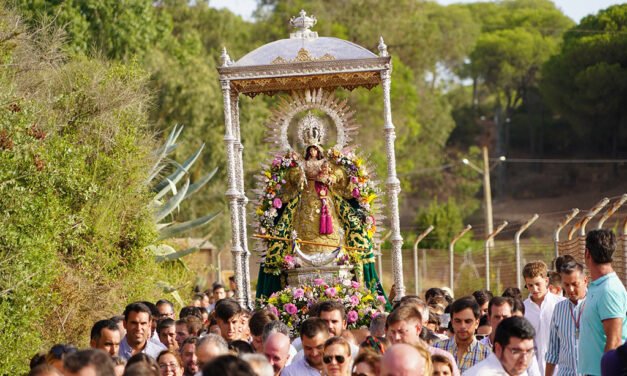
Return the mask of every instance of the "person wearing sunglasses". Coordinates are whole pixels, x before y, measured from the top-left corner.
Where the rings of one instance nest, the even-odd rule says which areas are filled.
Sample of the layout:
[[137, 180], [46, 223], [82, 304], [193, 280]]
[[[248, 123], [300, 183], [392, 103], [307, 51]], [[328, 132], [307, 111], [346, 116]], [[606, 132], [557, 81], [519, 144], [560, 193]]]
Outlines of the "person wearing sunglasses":
[[349, 376], [352, 362], [351, 355], [351, 348], [349, 343], [344, 338], [335, 336], [330, 338], [325, 342], [323, 352], [323, 374], [327, 376]]
[[499, 375], [520, 376], [528, 376], [527, 369], [531, 363], [536, 351], [534, 345], [535, 329], [527, 319], [523, 317], [510, 317], [503, 320], [497, 327], [494, 342], [494, 352], [485, 359], [466, 371], [463, 376], [495, 376]]

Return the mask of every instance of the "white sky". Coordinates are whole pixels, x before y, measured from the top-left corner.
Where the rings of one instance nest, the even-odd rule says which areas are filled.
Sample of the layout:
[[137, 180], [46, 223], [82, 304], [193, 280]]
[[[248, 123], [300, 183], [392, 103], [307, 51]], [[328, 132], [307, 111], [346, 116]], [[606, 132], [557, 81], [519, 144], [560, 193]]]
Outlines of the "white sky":
[[[611, 5], [623, 3], [623, 1], [613, 0], [553, 0], [554, 3], [568, 16], [578, 23], [584, 16], [597, 13], [600, 10], [608, 7]], [[256, 0], [209, 0], [210, 6], [217, 8], [226, 7], [235, 13], [240, 15], [245, 19], [250, 20], [252, 13], [256, 8], [257, 3]], [[458, 3], [477, 2], [477, 0], [437, 0], [438, 3], [446, 5], [453, 3]], [[394, 0], [387, 0], [392, 3]]]

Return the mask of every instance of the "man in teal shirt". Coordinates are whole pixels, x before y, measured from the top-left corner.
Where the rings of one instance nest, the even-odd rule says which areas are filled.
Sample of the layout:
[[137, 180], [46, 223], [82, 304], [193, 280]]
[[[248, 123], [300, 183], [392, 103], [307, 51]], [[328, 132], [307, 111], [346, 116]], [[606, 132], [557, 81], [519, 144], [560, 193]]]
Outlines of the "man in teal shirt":
[[623, 285], [612, 268], [612, 256], [616, 248], [616, 240], [614, 234], [607, 230], [594, 230], [589, 232], [586, 238], [585, 261], [592, 281], [589, 285], [585, 309], [581, 318], [580, 331], [575, 334], [581, 344], [586, 344], [579, 347], [579, 356], [578, 373], [586, 375], [601, 375], [601, 359], [604, 353], [620, 346], [627, 338], [627, 293]]

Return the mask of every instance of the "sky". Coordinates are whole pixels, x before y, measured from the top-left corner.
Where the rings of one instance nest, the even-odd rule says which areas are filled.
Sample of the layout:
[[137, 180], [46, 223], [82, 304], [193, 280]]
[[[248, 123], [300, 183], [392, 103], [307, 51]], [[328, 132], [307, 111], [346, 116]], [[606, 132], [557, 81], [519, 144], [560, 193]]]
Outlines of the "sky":
[[[600, 10], [608, 7], [611, 5], [623, 3], [623, 1], [613, 0], [554, 0], [553, 2], [569, 17], [578, 23], [584, 16], [597, 13]], [[251, 20], [252, 13], [256, 7], [257, 0], [209, 0], [210, 7], [221, 8], [225, 7], [237, 14], [241, 15], [244, 19]], [[445, 5], [453, 3], [458, 3], [477, 2], [477, 0], [437, 0], [438, 3]]]

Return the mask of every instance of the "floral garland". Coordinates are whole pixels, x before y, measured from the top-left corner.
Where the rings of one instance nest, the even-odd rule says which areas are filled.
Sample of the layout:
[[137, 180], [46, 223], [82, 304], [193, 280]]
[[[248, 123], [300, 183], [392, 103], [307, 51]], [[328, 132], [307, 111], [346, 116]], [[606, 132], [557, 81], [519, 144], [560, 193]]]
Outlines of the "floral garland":
[[364, 163], [363, 159], [356, 157], [352, 150], [345, 154], [337, 148], [332, 148], [327, 151], [327, 158], [345, 169], [348, 175], [350, 183], [349, 188], [353, 198], [357, 200], [359, 207], [357, 210], [362, 221], [366, 224], [369, 235], [371, 238], [376, 230], [376, 226], [374, 217], [373, 202], [378, 193], [371, 179]]
[[265, 186], [261, 194], [259, 204], [257, 208], [256, 213], [259, 219], [261, 234], [265, 234], [271, 231], [275, 224], [275, 219], [278, 214], [278, 210], [283, 206], [283, 202], [278, 196], [282, 193], [281, 189], [282, 185], [286, 183], [285, 175], [290, 168], [297, 167], [298, 163], [294, 154], [291, 152], [283, 156], [277, 156], [272, 162], [270, 168], [263, 172], [262, 180], [265, 182]]
[[291, 329], [293, 333], [297, 333], [303, 321], [310, 317], [309, 312], [312, 306], [316, 303], [331, 300], [335, 300], [340, 302], [345, 306], [347, 324], [348, 328], [353, 329], [369, 326], [371, 320], [383, 312], [385, 308], [386, 300], [384, 296], [374, 293], [355, 281], [346, 280], [328, 285], [323, 279], [315, 279], [313, 286], [309, 285], [294, 287], [289, 287], [272, 294], [269, 298], [257, 300], [257, 305], [273, 313]]

